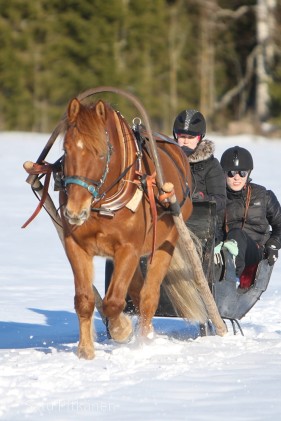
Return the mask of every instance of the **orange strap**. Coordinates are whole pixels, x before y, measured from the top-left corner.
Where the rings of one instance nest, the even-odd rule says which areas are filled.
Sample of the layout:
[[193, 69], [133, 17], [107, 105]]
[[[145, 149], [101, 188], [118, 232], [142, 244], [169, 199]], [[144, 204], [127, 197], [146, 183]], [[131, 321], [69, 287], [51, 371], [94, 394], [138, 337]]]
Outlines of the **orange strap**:
[[146, 181], [147, 183], [147, 188], [151, 211], [152, 216], [153, 232], [152, 255], [151, 253], [150, 263], [151, 263], [155, 252], [156, 246], [156, 236], [157, 216], [157, 212], [155, 198], [153, 189], [156, 185], [156, 173], [155, 171], [152, 175], [148, 176]]
[[[157, 215], [157, 211], [156, 206], [155, 197], [153, 189], [156, 185], [156, 172], [155, 172], [151, 175], [145, 175], [145, 180], [146, 182], [148, 199], [150, 204], [151, 213], [152, 217], [153, 233], [152, 251], [150, 261], [151, 264], [155, 251], [156, 247], [156, 237]], [[133, 182], [137, 184], [141, 186], [141, 180], [138, 179]], [[136, 171], [136, 174], [140, 176], [141, 178], [144, 175], [140, 172]]]
[[21, 228], [24, 228], [29, 225], [38, 214], [44, 205], [46, 199], [48, 194], [48, 190], [51, 176], [53, 168], [51, 164], [39, 164], [33, 163], [33, 166], [29, 168], [24, 167], [28, 173], [33, 175], [37, 175], [43, 173], [47, 174], [46, 175], [45, 180], [43, 188], [43, 193], [39, 203], [35, 210], [29, 219], [23, 224]]

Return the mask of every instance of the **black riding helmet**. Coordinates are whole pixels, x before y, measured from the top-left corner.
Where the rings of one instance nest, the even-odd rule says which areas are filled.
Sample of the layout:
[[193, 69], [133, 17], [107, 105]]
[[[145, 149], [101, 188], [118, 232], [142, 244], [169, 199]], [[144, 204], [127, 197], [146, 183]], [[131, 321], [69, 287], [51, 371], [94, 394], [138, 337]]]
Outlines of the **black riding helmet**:
[[201, 140], [205, 135], [206, 131], [206, 122], [204, 117], [199, 111], [195, 110], [185, 110], [179, 113], [174, 122], [173, 129], [173, 134], [175, 139], [177, 140], [178, 134], [182, 133], [187, 134], [194, 136], [201, 136]]
[[253, 170], [253, 160], [252, 156], [249, 151], [244, 148], [236, 146], [226, 150], [222, 155], [220, 163], [224, 171], [226, 172], [234, 170], [240, 170], [249, 171]]

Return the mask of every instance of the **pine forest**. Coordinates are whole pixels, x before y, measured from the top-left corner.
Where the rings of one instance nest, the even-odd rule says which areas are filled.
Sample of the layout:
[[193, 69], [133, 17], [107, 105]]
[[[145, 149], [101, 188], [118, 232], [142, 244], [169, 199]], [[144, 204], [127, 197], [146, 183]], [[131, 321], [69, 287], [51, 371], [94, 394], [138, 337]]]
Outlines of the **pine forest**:
[[[0, 0], [0, 130], [20, 130], [42, 132], [50, 132], [64, 113], [70, 99], [88, 89], [100, 86], [111, 86], [121, 88], [135, 94], [144, 106], [151, 120], [153, 128], [169, 134], [176, 114], [186, 108], [197, 108], [207, 117], [208, 129], [227, 133], [240, 127], [250, 128], [255, 133], [280, 133], [281, 123], [281, 0], [275, 0], [57, 0]], [[130, 121], [137, 113], [125, 99], [113, 94], [102, 95]]]

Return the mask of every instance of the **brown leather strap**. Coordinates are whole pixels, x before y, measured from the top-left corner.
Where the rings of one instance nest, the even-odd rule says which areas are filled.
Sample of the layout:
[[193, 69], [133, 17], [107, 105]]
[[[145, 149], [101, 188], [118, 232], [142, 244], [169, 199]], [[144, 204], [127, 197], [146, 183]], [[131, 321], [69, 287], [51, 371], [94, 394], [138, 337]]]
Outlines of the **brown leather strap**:
[[157, 212], [155, 198], [153, 187], [156, 187], [156, 172], [155, 172], [151, 175], [147, 175], [146, 181], [147, 185], [147, 191], [150, 204], [151, 214], [152, 215], [153, 233], [152, 254], [151, 253], [150, 263], [151, 263], [155, 252], [156, 246], [156, 236], [157, 216]]
[[[33, 221], [33, 220], [38, 214], [44, 205], [46, 198], [48, 194], [48, 190], [51, 176], [52, 171], [50, 169], [46, 174], [45, 180], [43, 188], [43, 193], [39, 203], [35, 210], [29, 219], [23, 224], [21, 228], [24, 228], [29, 225], [29, 223]], [[35, 164], [36, 166], [39, 164]]]
[[55, 164], [51, 164], [44, 162], [42, 164], [34, 163], [30, 161], [26, 161], [23, 165], [28, 174], [35, 175], [51, 173], [54, 169]]
[[152, 218], [153, 232], [152, 251], [150, 261], [151, 264], [155, 252], [156, 246], [157, 217], [157, 213], [155, 197], [153, 188], [156, 187], [156, 172], [155, 172], [151, 175], [142, 174], [140, 171], [136, 171], [136, 175], [139, 177], [132, 182], [143, 187], [142, 182], [143, 178], [145, 177], [146, 186], [147, 194], [150, 205], [151, 212]]

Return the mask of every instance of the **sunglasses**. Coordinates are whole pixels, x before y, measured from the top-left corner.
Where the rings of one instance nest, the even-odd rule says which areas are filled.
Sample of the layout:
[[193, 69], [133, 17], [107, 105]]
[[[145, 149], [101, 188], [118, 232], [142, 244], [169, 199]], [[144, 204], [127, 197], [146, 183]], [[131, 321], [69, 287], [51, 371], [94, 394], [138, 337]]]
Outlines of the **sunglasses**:
[[241, 171], [231, 170], [233, 171], [228, 171], [227, 173], [227, 177], [233, 178], [236, 174], [240, 174], [238, 175], [243, 178], [247, 176], [248, 175], [248, 171], [240, 170]]

